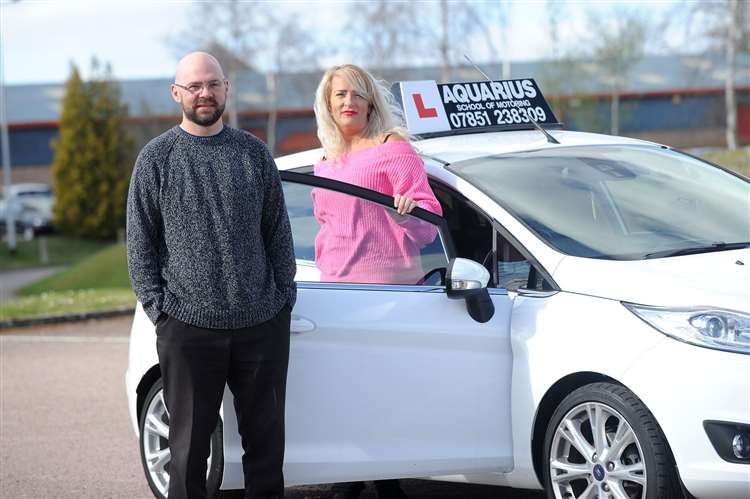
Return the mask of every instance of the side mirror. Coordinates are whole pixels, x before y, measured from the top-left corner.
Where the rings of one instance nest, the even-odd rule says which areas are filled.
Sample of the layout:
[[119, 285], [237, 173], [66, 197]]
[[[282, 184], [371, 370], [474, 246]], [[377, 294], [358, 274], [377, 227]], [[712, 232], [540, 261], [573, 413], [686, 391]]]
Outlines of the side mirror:
[[485, 267], [475, 261], [463, 258], [453, 258], [448, 267], [446, 276], [447, 294], [449, 298], [460, 299], [479, 294], [486, 288], [490, 278], [490, 274]]
[[494, 314], [494, 305], [487, 290], [490, 277], [489, 273], [484, 266], [472, 260], [461, 258], [453, 258], [447, 270], [446, 282], [447, 296], [453, 299], [465, 299], [468, 313], [477, 322], [484, 323], [490, 320]]

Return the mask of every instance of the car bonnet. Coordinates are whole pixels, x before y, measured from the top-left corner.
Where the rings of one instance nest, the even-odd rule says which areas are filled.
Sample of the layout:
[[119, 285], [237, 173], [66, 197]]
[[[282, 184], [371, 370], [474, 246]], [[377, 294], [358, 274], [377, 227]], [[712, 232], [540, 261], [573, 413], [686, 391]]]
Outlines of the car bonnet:
[[634, 261], [601, 260], [568, 256], [564, 257], [553, 273], [553, 277], [563, 291], [571, 292], [653, 306], [684, 307], [704, 306], [722, 308], [750, 313], [750, 248], [743, 249]]

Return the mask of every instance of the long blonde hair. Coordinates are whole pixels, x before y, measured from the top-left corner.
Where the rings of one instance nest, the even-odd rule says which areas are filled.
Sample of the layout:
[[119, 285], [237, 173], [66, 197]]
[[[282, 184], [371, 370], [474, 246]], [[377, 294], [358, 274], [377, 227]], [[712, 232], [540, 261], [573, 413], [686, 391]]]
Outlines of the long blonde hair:
[[397, 105], [393, 96], [384, 83], [376, 80], [365, 70], [353, 64], [345, 64], [329, 68], [324, 74], [317, 88], [314, 106], [317, 125], [317, 135], [325, 151], [325, 156], [330, 159], [340, 156], [344, 147], [343, 135], [332, 117], [330, 107], [331, 82], [333, 77], [338, 76], [348, 81], [362, 97], [368, 101], [369, 107], [367, 124], [363, 132], [364, 137], [374, 139], [388, 133], [396, 134], [407, 140], [411, 139], [404, 125], [403, 113]]

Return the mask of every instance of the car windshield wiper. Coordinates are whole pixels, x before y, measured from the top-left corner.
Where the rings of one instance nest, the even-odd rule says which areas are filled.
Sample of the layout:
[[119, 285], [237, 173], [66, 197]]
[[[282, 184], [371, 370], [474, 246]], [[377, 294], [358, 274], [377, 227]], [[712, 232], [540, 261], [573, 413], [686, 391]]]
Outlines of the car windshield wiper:
[[717, 242], [712, 244], [708, 245], [678, 249], [660, 251], [646, 254], [643, 258], [648, 259], [687, 255], [712, 252], [745, 248], [750, 246], [750, 242], [739, 242], [733, 243]]

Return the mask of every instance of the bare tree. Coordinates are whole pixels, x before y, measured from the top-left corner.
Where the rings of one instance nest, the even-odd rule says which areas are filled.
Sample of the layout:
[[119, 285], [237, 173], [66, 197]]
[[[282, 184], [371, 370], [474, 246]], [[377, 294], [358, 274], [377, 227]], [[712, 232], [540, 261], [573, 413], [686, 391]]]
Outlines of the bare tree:
[[607, 13], [607, 18], [597, 17], [590, 14], [591, 38], [588, 42], [594, 62], [599, 67], [600, 77], [609, 86], [611, 95], [610, 132], [615, 135], [619, 134], [620, 116], [620, 95], [628, 84], [633, 69], [639, 63], [643, 56], [647, 37], [650, 33], [650, 26], [648, 20], [640, 13], [633, 10], [617, 9], [612, 13]]
[[351, 2], [347, 14], [349, 27], [342, 33], [347, 44], [352, 44], [355, 55], [363, 60], [372, 61], [367, 66], [378, 77], [382, 78], [386, 68], [404, 64], [412, 64], [421, 54], [423, 30], [420, 20], [423, 16], [424, 5], [419, 5], [415, 2], [402, 2], [386, 0], [375, 0], [364, 2]]
[[[676, 10], [668, 12], [668, 20], [665, 24], [672, 26], [678, 23], [684, 29], [683, 38], [690, 41], [691, 49], [696, 48], [706, 56], [706, 61], [714, 63], [717, 54], [722, 62], [711, 69], [724, 71], [725, 77], [725, 136], [727, 147], [735, 150], [737, 146], [737, 106], [736, 93], [737, 55], [750, 52], [750, 4], [745, 0], [714, 0], [691, 3], [689, 9]], [[682, 45], [679, 50], [684, 51]]]
[[438, 0], [426, 2], [407, 2], [392, 0], [370, 0], [365, 2], [351, 2], [348, 11], [349, 28], [342, 33], [348, 45], [353, 45], [355, 55], [364, 60], [371, 61], [368, 66], [376, 76], [383, 77], [386, 68], [402, 65], [415, 65], [437, 62], [441, 69], [441, 80], [449, 81], [456, 66], [463, 61], [463, 54], [473, 55], [470, 50], [478, 41], [483, 42], [491, 60], [497, 60], [502, 49], [507, 57], [507, 44], [501, 35], [506, 31], [508, 20], [506, 0], [497, 0], [490, 2], [475, 0]]
[[511, 54], [508, 41], [508, 34], [510, 22], [510, 2], [507, 0], [498, 0], [486, 5], [483, 10], [476, 9], [473, 13], [476, 17], [477, 27], [481, 33], [485, 41], [489, 56], [490, 61], [494, 62], [498, 61], [502, 61], [502, 79], [509, 79], [512, 77], [511, 72]]
[[491, 61], [500, 60], [502, 49], [504, 52], [505, 60], [508, 64], [504, 64], [503, 78], [509, 78], [509, 55], [504, 35], [507, 29], [508, 17], [506, 3], [499, 0], [492, 2], [483, 2], [463, 0], [440, 0], [437, 18], [426, 13], [422, 17], [423, 26], [422, 31], [427, 35], [425, 38], [429, 47], [438, 47], [438, 59], [441, 69], [441, 81], [451, 81], [454, 68], [463, 61], [463, 54], [471, 55], [471, 48], [477, 39], [482, 40]]
[[[267, 126], [269, 145], [274, 151], [278, 101], [278, 73], [291, 68], [298, 70], [317, 66], [317, 41], [306, 31], [301, 28], [291, 5], [281, 8], [269, 2], [231, 0], [220, 2], [202, 2], [193, 4], [190, 17], [194, 21], [177, 36], [168, 41], [180, 54], [193, 50], [205, 50], [217, 57], [233, 85], [233, 91], [227, 106], [230, 126], [238, 127], [238, 102], [242, 92], [240, 75], [253, 70], [266, 74], [265, 81], [269, 115]], [[212, 26], [210, 31], [204, 26]]]
[[[296, 71], [312, 70], [319, 67], [319, 55], [320, 51], [309, 31], [302, 30], [293, 16], [276, 17], [272, 12], [268, 10], [266, 20], [267, 24], [275, 27], [269, 34], [269, 43], [267, 51], [269, 58], [266, 74], [267, 91], [269, 98], [269, 116], [267, 122], [267, 129], [266, 142], [272, 153], [276, 153], [276, 128], [278, 113], [280, 75], [291, 70]], [[292, 89], [295, 79], [293, 74], [288, 74]]]
[[[719, 1], [697, 3], [693, 6], [692, 19], [697, 25], [698, 36], [704, 39], [707, 51], [724, 52], [726, 77], [725, 81], [726, 141], [728, 149], [737, 149], [736, 87], [737, 59], [738, 53], [750, 51], [750, 6], [746, 0], [721, 0]], [[695, 26], [691, 25], [690, 29], [695, 30]]]
[[[175, 36], [168, 39], [168, 43], [173, 47], [174, 51], [181, 55], [194, 50], [204, 50], [217, 57], [226, 73], [227, 77], [233, 85], [237, 85], [239, 73], [256, 68], [256, 60], [264, 44], [265, 32], [255, 4], [236, 0], [222, 2], [196, 2], [191, 7], [188, 26]], [[237, 86], [230, 96], [227, 106], [230, 126], [238, 127], [238, 98], [240, 90]], [[211, 30], [205, 27], [211, 25]]]
[[[560, 34], [560, 25], [566, 14], [565, 3], [561, 0], [547, 0], [545, 8], [547, 16], [547, 32], [549, 36], [551, 48], [547, 58], [542, 65], [536, 76], [547, 100], [550, 104], [558, 119], [564, 121], [566, 117], [567, 106], [568, 100], [563, 97], [577, 96], [583, 90], [580, 86], [582, 69], [579, 67], [581, 54], [572, 54], [563, 46]], [[579, 101], [581, 97], [576, 97]]]

